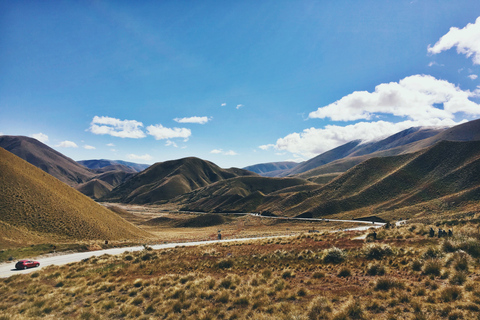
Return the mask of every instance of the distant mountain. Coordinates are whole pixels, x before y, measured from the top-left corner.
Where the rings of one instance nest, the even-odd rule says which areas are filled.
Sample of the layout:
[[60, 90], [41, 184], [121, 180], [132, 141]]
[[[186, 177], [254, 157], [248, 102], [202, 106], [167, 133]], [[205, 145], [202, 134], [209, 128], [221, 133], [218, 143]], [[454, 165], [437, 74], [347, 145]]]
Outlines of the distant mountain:
[[14, 154], [55, 177], [61, 181], [71, 186], [74, 186], [85, 182], [93, 178], [95, 174], [80, 164], [35, 139], [23, 136], [0, 136], [0, 147]]
[[[478, 119], [449, 128], [441, 128], [437, 129], [427, 128], [412, 128], [396, 134], [381, 141], [358, 146], [358, 148], [354, 148], [347, 156], [309, 170], [304, 172], [300, 166], [288, 172], [282, 173], [289, 175], [312, 180], [312, 181], [327, 174], [342, 173], [368, 159], [376, 157], [382, 157], [413, 153], [435, 144], [440, 141], [473, 141], [480, 140], [480, 119]], [[321, 155], [306, 162], [316, 163], [318, 158], [323, 157]]]
[[245, 170], [251, 171], [263, 176], [275, 176], [280, 171], [288, 170], [293, 168], [300, 164], [296, 162], [291, 162], [285, 161], [287, 162], [279, 162], [265, 163], [253, 165], [243, 168]]
[[194, 157], [157, 163], [144, 170], [114, 189], [101, 200], [106, 201], [141, 204], [158, 202], [168, 200], [191, 191], [218, 181], [240, 176], [256, 175], [256, 174], [246, 170], [234, 168], [228, 169], [222, 169], [214, 164]]
[[[437, 129], [416, 127], [405, 130], [379, 141], [364, 143], [360, 140], [355, 140], [333, 149], [326, 152], [309, 160], [290, 170], [282, 172], [280, 176], [293, 176], [301, 174], [310, 170], [315, 169], [341, 159], [370, 155], [376, 152], [388, 150], [399, 147], [434, 136], [446, 129]], [[337, 171], [327, 171], [326, 173], [339, 172]], [[364, 157], [362, 161], [370, 157]], [[343, 168], [341, 172], [347, 171]], [[354, 161], [355, 165], [359, 163]], [[347, 169], [351, 167], [347, 165]]]
[[148, 234], [121, 218], [115, 213], [98, 204], [89, 198], [20, 158], [0, 147], [0, 208], [4, 208], [0, 212], [0, 243], [2, 247], [46, 241], [89, 240], [113, 240], [141, 238], [148, 237]]
[[[140, 172], [144, 170], [150, 166], [150, 165], [145, 164], [141, 164], [123, 161], [121, 160], [109, 160], [101, 159], [99, 160], [86, 160], [78, 161], [78, 163], [90, 169], [100, 169], [112, 166], [118, 166], [118, 165], [126, 167], [131, 169], [135, 172]], [[129, 172], [128, 170], [124, 170], [124, 171]]]

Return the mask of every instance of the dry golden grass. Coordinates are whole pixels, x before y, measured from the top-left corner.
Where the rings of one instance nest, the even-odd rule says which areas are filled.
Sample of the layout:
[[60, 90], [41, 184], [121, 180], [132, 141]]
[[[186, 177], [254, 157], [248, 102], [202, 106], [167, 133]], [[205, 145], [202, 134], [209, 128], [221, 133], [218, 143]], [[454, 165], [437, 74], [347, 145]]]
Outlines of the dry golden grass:
[[[347, 232], [339, 234], [305, 234], [288, 238], [260, 240], [256, 242], [221, 244], [197, 247], [185, 247], [156, 251], [148, 248], [144, 251], [113, 256], [107, 255], [60, 267], [49, 267], [30, 274], [14, 276], [0, 281], [0, 309], [3, 319], [65, 318], [78, 319], [315, 319], [477, 319], [480, 311], [479, 259], [474, 248], [480, 248], [480, 241], [458, 234], [451, 239], [453, 246], [446, 246], [443, 239], [431, 238], [421, 232], [422, 228], [418, 225], [385, 231], [384, 239], [375, 244], [353, 239], [359, 233]], [[432, 259], [437, 259], [440, 275], [427, 274], [421, 270]], [[346, 258], [338, 261], [326, 259], [334, 246]], [[417, 260], [423, 267], [417, 271], [411, 264]], [[368, 272], [377, 264], [377, 270], [383, 270], [382, 274]], [[384, 254], [372, 254], [380, 248]], [[393, 233], [403, 234], [400, 240]], [[458, 251], [460, 247], [471, 251]]]
[[[138, 239], [149, 235], [92, 200], [39, 169], [10, 153], [0, 147], [0, 201], [2, 229], [12, 228], [10, 230], [0, 234], [2, 244], [15, 243], [25, 244], [38, 243], [39, 239], [50, 240], [72, 240], [105, 239], [113, 240], [128, 239]], [[26, 232], [17, 232], [19, 229]]]

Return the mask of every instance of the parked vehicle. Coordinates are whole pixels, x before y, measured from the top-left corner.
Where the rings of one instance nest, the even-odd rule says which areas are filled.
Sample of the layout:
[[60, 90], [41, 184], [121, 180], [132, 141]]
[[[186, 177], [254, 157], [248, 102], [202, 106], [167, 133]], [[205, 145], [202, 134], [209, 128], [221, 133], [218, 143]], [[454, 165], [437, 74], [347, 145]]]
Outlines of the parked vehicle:
[[21, 269], [25, 269], [35, 267], [37, 267], [41, 264], [37, 261], [29, 260], [21, 260], [16, 263], [15, 268], [20, 270]]

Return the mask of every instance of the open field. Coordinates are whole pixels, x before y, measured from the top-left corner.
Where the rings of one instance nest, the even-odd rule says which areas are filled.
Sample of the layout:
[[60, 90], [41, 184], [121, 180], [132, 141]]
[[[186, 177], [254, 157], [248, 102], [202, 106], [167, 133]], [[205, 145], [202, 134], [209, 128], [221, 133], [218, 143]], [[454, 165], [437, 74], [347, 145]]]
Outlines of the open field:
[[82, 319], [339, 319], [477, 319], [480, 311], [480, 243], [476, 229], [479, 224], [466, 222], [458, 226], [452, 238], [428, 237], [428, 227], [418, 224], [378, 231], [377, 241], [354, 240], [362, 233], [352, 232], [301, 234], [292, 237], [196, 247], [182, 247], [157, 251], [147, 248], [143, 251], [115, 256], [106, 255], [60, 267], [51, 266], [27, 275], [19, 275], [0, 280], [0, 308], [3, 319], [63, 318]]

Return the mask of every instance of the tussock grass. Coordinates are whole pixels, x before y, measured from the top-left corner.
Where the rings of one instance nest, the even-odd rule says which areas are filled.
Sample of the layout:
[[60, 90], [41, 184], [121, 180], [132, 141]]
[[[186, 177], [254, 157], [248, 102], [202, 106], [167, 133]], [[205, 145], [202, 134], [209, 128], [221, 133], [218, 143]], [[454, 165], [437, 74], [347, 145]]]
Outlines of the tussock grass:
[[[480, 308], [480, 287], [477, 276], [480, 269], [478, 260], [465, 251], [444, 252], [442, 239], [418, 235], [418, 241], [410, 242], [409, 238], [384, 240], [374, 248], [394, 248], [392, 254], [383, 255], [378, 260], [365, 254], [370, 246], [361, 241], [351, 239], [356, 235], [346, 232], [341, 235], [329, 234], [285, 238], [280, 241], [262, 240], [250, 243], [213, 245], [202, 247], [184, 247], [158, 251], [146, 249], [140, 252], [129, 252], [116, 256], [107, 255], [60, 267], [43, 268], [28, 275], [19, 275], [0, 280], [0, 313], [12, 319], [58, 318], [81, 319], [130, 319], [134, 318], [199, 319], [386, 319], [394, 318], [418, 319], [421, 314], [425, 319], [459, 317], [475, 320]], [[440, 271], [439, 275], [412, 270], [411, 261], [421, 261], [421, 270], [433, 260]], [[404, 229], [399, 231], [406, 234], [416, 232]], [[232, 261], [223, 268], [218, 267], [226, 261]], [[432, 252], [440, 253], [431, 259]]]

